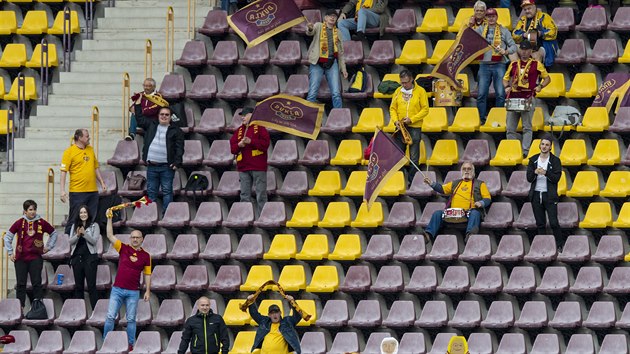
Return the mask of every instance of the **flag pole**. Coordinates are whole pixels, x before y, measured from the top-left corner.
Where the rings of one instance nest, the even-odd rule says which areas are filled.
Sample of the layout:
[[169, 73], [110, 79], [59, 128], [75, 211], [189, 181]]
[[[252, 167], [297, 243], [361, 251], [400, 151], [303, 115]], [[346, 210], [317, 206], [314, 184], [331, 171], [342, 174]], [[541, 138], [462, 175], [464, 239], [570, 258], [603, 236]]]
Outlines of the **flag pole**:
[[[408, 161], [411, 163], [414, 168], [421, 173], [424, 178], [426, 178], [426, 176], [418, 166], [408, 157], [406, 153], [402, 151], [394, 141], [391, 142], [399, 149], [399, 150], [407, 160]], [[389, 134], [385, 134], [388, 138], [388, 139], [392, 140], [391, 136]], [[376, 129], [379, 130], [381, 129], [377, 126]], [[428, 168], [428, 163], [427, 166]]]

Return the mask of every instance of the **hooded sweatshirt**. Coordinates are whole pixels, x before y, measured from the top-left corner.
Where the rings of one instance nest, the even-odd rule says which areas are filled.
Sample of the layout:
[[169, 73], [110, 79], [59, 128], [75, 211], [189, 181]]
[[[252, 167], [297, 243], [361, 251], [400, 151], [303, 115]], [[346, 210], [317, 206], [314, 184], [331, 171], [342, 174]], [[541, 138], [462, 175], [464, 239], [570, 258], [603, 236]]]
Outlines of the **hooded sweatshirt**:
[[45, 233], [49, 233], [49, 239], [46, 245], [46, 249], [52, 249], [56, 243], [57, 233], [53, 226], [43, 219], [38, 214], [31, 220], [24, 215], [13, 224], [6, 233], [5, 238], [5, 248], [10, 256], [14, 251], [12, 245], [14, 236], [17, 236], [15, 255], [15, 260], [30, 261], [39, 258], [43, 253], [44, 248], [43, 237]]

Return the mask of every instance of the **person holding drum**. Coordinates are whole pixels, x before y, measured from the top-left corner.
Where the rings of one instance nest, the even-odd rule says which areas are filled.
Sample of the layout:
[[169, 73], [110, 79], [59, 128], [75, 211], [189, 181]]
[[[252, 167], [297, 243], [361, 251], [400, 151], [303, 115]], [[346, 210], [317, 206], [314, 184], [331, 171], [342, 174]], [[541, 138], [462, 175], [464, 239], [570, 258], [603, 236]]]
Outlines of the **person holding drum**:
[[498, 15], [496, 9], [490, 7], [486, 12], [487, 24], [477, 28], [476, 31], [494, 48], [490, 51], [486, 51], [481, 59], [479, 67], [478, 79], [479, 87], [477, 99], [477, 106], [480, 118], [481, 124], [485, 124], [487, 113], [487, 99], [491, 82], [493, 84], [496, 94], [495, 107], [504, 107], [505, 97], [505, 90], [502, 83], [503, 76], [505, 75], [507, 64], [509, 60], [506, 55], [516, 53], [516, 45], [508, 29], [497, 23]]
[[439, 210], [434, 212], [424, 233], [425, 237], [429, 239], [434, 238], [440, 230], [444, 222], [455, 223], [467, 223], [465, 234], [467, 239], [469, 235], [479, 232], [479, 228], [482, 220], [485, 214], [485, 210], [491, 203], [491, 196], [485, 182], [475, 178], [475, 166], [470, 162], [463, 162], [461, 166], [461, 179], [455, 180], [451, 182], [441, 185], [425, 176], [424, 182], [430, 185], [433, 190], [441, 194], [450, 195], [444, 211]]
[[[518, 22], [512, 33], [512, 35], [516, 43], [526, 42], [530, 42], [535, 50], [533, 56], [539, 61], [543, 62], [546, 68], [553, 65], [555, 57], [559, 49], [557, 39], [557, 28], [553, 19], [550, 15], [538, 10], [534, 0], [522, 0], [521, 7], [524, 15], [520, 17]], [[514, 61], [518, 58], [511, 54], [510, 60]]]
[[523, 154], [526, 158], [528, 154], [532, 138], [532, 120], [534, 111], [533, 98], [535, 94], [539, 92], [550, 83], [550, 78], [543, 64], [537, 60], [532, 58], [532, 47], [530, 42], [526, 41], [522, 41], [519, 46], [518, 53], [519, 59], [510, 64], [503, 79], [503, 85], [507, 94], [506, 105], [507, 112], [506, 121], [506, 135], [507, 139], [518, 139], [517, 129], [519, 116], [522, 120], [523, 133], [521, 142]]

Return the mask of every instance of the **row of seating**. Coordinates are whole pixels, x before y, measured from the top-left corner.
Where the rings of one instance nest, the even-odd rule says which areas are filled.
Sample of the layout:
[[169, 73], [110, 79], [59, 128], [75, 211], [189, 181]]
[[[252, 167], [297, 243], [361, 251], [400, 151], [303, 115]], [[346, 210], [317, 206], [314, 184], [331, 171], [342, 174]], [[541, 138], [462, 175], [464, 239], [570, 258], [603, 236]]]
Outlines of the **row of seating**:
[[[18, 101], [18, 96], [19, 80], [16, 76], [12, 83], [9, 91], [5, 92], [4, 78], [0, 75], [0, 100], [13, 101]], [[38, 89], [35, 78], [30, 76], [25, 76], [24, 81], [25, 92], [23, 98], [28, 101], [34, 100], [38, 100]], [[39, 61], [40, 57], [36, 57], [34, 61]], [[52, 58], [52, 51], [51, 53], [51, 60]]]
[[42, 44], [37, 44], [33, 50], [29, 60], [26, 45], [21, 43], [12, 43], [5, 46], [0, 59], [0, 68], [13, 69], [24, 67], [29, 68], [39, 68], [43, 65], [47, 65], [49, 67], [55, 67], [59, 65], [56, 45], [51, 43], [47, 45], [48, 58], [42, 61]]
[[[24, 17], [21, 26], [18, 28], [16, 14], [14, 10], [5, 10], [0, 12], [0, 35], [9, 35], [13, 34], [28, 35], [40, 35], [45, 34], [60, 35], [64, 35], [64, 11], [57, 12], [52, 25], [49, 28], [49, 19], [46, 10], [29, 10]], [[76, 11], [70, 11], [70, 27], [65, 30], [71, 34], [76, 34], [80, 33], [79, 13]]]

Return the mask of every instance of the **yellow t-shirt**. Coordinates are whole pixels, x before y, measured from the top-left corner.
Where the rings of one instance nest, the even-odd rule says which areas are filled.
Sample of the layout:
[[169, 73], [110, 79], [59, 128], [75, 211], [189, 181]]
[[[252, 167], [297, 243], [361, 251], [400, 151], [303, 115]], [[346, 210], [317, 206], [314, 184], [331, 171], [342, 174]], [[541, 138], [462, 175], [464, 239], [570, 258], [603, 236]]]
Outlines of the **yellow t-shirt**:
[[[472, 180], [468, 181], [461, 180], [460, 187], [456, 190], [451, 202], [451, 208], [456, 208], [469, 209], [474, 208], [474, 199], [472, 189], [473, 185]], [[485, 183], [482, 183], [480, 187], [480, 191], [483, 198], [488, 199], [492, 198], [490, 194]], [[443, 185], [443, 190], [445, 194], [451, 194], [454, 187], [452, 181]]]
[[288, 344], [280, 332], [279, 329], [280, 323], [272, 323], [270, 331], [265, 337], [262, 344], [261, 349], [261, 354], [288, 354]]
[[69, 192], [93, 192], [98, 191], [96, 181], [96, 169], [99, 165], [94, 153], [92, 146], [88, 146], [82, 149], [73, 144], [72, 146], [65, 150], [62, 159], [60, 170], [70, 173]]

